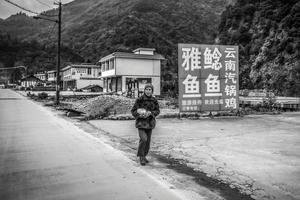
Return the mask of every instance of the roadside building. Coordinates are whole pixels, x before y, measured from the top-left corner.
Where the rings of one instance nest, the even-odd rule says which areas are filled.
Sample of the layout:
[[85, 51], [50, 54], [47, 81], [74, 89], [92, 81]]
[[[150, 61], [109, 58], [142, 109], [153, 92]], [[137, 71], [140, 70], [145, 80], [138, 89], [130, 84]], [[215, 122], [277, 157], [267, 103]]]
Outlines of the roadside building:
[[35, 76], [35, 77], [43, 81], [47, 81], [48, 80], [47, 77], [47, 72], [39, 72], [33, 75]]
[[103, 85], [101, 78], [100, 79], [101, 71], [100, 66], [92, 64], [72, 64], [67, 66], [61, 70], [62, 75], [63, 89], [63, 90], [74, 89], [81, 89], [87, 86], [92, 85], [99, 85], [101, 88]]
[[100, 59], [98, 63], [100, 63], [101, 69], [101, 77], [103, 80], [103, 92], [113, 92], [120, 93], [124, 94], [128, 96], [137, 96], [143, 92], [144, 85], [151, 82], [154, 86], [154, 95], [160, 95], [161, 75], [161, 61], [164, 60], [163, 56], [155, 53], [155, 49], [151, 48], [138, 48], [131, 53], [119, 52], [115, 52]]
[[33, 75], [32, 75], [25, 77], [21, 79], [21, 86], [26, 88], [31, 87], [36, 87], [36, 86], [44, 84], [44, 81], [41, 80]]
[[52, 83], [53, 84], [57, 83], [56, 82], [57, 72], [56, 70], [50, 70], [52, 71], [47, 71], [47, 75], [48, 81]]

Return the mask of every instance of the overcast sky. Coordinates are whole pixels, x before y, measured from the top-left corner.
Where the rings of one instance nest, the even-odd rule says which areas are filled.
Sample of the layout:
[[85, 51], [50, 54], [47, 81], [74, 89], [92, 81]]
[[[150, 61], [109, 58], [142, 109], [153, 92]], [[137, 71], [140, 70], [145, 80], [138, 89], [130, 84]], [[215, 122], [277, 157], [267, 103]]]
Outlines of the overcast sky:
[[[54, 5], [54, 0], [8, 0], [15, 3], [27, 9], [31, 10], [35, 12], [40, 12], [51, 9], [56, 7], [58, 7]], [[31, 13], [29, 13], [9, 3], [4, 0], [0, 0], [0, 18], [4, 19], [8, 17], [13, 14], [15, 14], [21, 11], [24, 12], [29, 15], [34, 15]], [[61, 0], [62, 4], [67, 3], [72, 1], [74, 0]], [[58, 0], [56, 0], [57, 3]]]

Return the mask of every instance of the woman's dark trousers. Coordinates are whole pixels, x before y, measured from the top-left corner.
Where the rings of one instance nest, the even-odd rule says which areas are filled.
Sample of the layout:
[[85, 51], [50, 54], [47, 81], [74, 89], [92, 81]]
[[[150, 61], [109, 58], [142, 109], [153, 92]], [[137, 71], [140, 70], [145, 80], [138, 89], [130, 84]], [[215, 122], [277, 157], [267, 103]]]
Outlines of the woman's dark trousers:
[[146, 156], [148, 154], [150, 147], [150, 143], [151, 139], [152, 129], [140, 129], [140, 128], [138, 129], [140, 140], [139, 139], [138, 153], [137, 151], [137, 156], [142, 157]]

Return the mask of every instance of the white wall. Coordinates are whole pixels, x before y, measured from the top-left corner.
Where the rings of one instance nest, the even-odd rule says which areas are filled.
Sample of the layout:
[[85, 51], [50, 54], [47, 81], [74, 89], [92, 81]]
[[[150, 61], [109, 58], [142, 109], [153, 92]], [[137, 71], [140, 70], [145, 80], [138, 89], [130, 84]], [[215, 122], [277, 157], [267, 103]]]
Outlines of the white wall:
[[48, 81], [56, 81], [56, 77], [50, 77], [52, 78], [48, 78]]
[[137, 75], [160, 76], [160, 60], [154, 60], [140, 59], [120, 58], [116, 58], [116, 75], [133, 75], [131, 76]]
[[160, 88], [161, 82], [160, 77], [152, 77], [152, 84], [154, 88], [154, 93], [152, 94], [156, 95], [160, 95], [161, 87]]
[[112, 70], [104, 71], [103, 71], [101, 76], [104, 77], [112, 76], [116, 74], [115, 69], [110, 69]]

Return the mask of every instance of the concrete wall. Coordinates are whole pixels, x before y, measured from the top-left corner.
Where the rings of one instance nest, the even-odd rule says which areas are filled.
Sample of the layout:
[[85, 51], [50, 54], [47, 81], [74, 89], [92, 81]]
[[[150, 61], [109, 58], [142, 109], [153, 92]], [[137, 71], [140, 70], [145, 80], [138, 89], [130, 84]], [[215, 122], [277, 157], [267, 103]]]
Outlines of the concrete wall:
[[103, 70], [102, 75], [103, 77], [114, 76], [116, 74], [115, 69], [110, 69], [112, 70], [104, 71]]
[[120, 58], [116, 58], [116, 75], [129, 75], [133, 76], [137, 75], [156, 76], [160, 76], [160, 68], [161, 68], [160, 64], [160, 60], [154, 60], [140, 59]]

